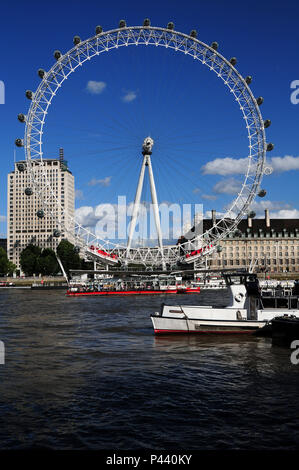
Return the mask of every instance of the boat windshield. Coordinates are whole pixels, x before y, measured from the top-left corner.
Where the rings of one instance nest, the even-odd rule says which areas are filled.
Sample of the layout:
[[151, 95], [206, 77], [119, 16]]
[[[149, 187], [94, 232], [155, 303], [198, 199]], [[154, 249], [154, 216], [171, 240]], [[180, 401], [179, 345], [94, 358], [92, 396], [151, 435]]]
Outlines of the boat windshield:
[[231, 285], [238, 285], [243, 284], [252, 283], [256, 282], [256, 275], [248, 273], [231, 273], [229, 274], [223, 274], [224, 280], [225, 278], [226, 285], [230, 286]]

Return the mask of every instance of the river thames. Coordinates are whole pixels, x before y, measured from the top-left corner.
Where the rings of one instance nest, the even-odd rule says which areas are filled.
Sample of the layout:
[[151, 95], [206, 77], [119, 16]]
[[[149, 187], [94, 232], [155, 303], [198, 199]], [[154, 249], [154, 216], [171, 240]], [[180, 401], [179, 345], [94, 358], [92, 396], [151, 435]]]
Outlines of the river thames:
[[160, 308], [161, 302], [189, 304], [222, 305], [228, 301], [227, 291], [203, 291], [198, 295], [181, 296], [175, 295], [149, 297], [137, 296], [113, 298], [95, 297], [67, 298], [64, 291], [38, 291], [15, 289], [0, 289], [0, 339], [5, 345], [5, 364], [0, 366], [0, 449], [105, 450], [109, 449], [130, 450], [142, 449], [187, 450], [294, 450], [299, 448], [299, 407], [298, 403], [299, 365], [293, 365], [290, 360], [291, 350], [273, 345], [270, 338], [218, 336], [154, 336], [149, 315]]

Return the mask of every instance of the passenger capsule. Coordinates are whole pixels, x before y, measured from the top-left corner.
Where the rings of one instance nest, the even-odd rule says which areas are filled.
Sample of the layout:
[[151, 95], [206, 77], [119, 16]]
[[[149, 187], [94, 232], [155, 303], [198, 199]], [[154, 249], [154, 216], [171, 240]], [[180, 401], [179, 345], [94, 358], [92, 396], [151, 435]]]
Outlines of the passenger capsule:
[[103, 31], [103, 30], [102, 26], [97, 25], [95, 30], [97, 35], [101, 34]]
[[60, 237], [61, 233], [58, 229], [55, 229], [53, 233], [53, 236], [57, 238]]
[[241, 237], [242, 233], [239, 229], [236, 229], [234, 233], [234, 236], [237, 237]]
[[148, 27], [149, 27], [151, 23], [150, 24], [150, 20], [151, 19], [147, 18], [145, 20], [144, 18], [143, 26]]
[[252, 83], [252, 77], [250, 76], [246, 76], [245, 81], [248, 85]]
[[30, 90], [27, 90], [25, 94], [28, 99], [32, 100], [33, 94], [34, 93]]
[[267, 193], [265, 189], [261, 189], [258, 193], [259, 198], [260, 197], [262, 197], [266, 196]]
[[211, 46], [214, 50], [218, 50], [219, 45], [218, 44], [217, 42], [212, 42]]
[[74, 36], [73, 41], [73, 43], [76, 47], [76, 45], [80, 44], [81, 40], [82, 39], [78, 36]]
[[25, 168], [25, 164], [20, 162], [18, 163], [16, 164], [18, 165], [16, 165], [19, 172], [24, 172], [26, 167]]
[[39, 209], [36, 214], [38, 218], [43, 218], [44, 216], [45, 215], [43, 210], [41, 209]]
[[264, 101], [263, 97], [258, 97], [256, 100], [257, 104], [260, 106], [263, 102]]
[[29, 188], [29, 187], [24, 190], [26, 191], [24, 191], [27, 196], [31, 196], [33, 193], [33, 192], [32, 188]]
[[24, 145], [23, 140], [19, 138], [18, 137], [15, 141], [15, 145], [18, 147], [23, 147]]
[[197, 31], [195, 30], [191, 30], [190, 35], [192, 38], [197, 38]]
[[60, 51], [56, 50], [54, 53], [54, 57], [57, 61], [58, 60], [60, 59], [62, 55]]
[[25, 119], [25, 115], [21, 113], [19, 115], [18, 113], [18, 117], [17, 115], [19, 121], [22, 123], [24, 123], [26, 118]]
[[264, 121], [264, 128], [268, 128], [271, 124], [271, 120], [268, 119]]
[[254, 218], [256, 215], [257, 214], [253, 211], [251, 211], [248, 213], [248, 217], [250, 218]]
[[126, 26], [126, 21], [124, 20], [120, 20], [119, 24], [119, 28], [125, 28]]
[[38, 75], [42, 80], [44, 77], [46, 72], [44, 71], [46, 70], [40, 69], [38, 71]]
[[218, 253], [222, 252], [223, 249], [219, 244], [216, 249], [216, 250]]
[[79, 253], [80, 251], [80, 247], [79, 246], [75, 246], [74, 249], [75, 253]]
[[172, 30], [174, 29], [174, 23], [173, 22], [169, 22], [167, 25], [167, 29]]
[[230, 62], [234, 67], [237, 63], [237, 61], [236, 57], [232, 57], [230, 60]]
[[268, 151], [272, 151], [274, 148], [274, 144], [273, 143], [269, 143], [268, 145], [267, 143], [267, 146], [266, 150]]

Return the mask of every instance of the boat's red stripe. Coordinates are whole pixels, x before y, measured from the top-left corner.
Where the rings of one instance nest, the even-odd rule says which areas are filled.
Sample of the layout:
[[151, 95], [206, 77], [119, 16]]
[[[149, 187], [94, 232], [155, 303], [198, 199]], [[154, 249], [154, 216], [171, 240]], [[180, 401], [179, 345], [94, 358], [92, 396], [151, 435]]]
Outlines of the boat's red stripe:
[[202, 331], [196, 330], [170, 330], [162, 329], [164, 330], [156, 329], [154, 330], [155, 334], [167, 334], [171, 333], [176, 334], [194, 334], [192, 333], [199, 334], [251, 334], [256, 330], [225, 330], [227, 331], [221, 330], [216, 331], [214, 330], [200, 330]]

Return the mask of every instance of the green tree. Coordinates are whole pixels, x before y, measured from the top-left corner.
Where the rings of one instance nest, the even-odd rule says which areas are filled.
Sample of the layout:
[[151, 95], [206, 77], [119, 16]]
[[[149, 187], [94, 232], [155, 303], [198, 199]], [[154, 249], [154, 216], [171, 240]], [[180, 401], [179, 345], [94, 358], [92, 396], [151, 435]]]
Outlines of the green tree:
[[7, 274], [8, 270], [8, 260], [6, 251], [1, 247], [0, 248], [0, 275], [4, 276], [5, 275]]
[[41, 255], [41, 248], [32, 244], [30, 244], [23, 250], [22, 251], [20, 255], [20, 264], [23, 272], [27, 275], [31, 276], [34, 274], [40, 274], [39, 258]]
[[45, 248], [42, 252], [38, 259], [38, 267], [39, 272], [43, 275], [55, 275], [59, 271], [59, 267], [56, 256], [55, 252], [51, 249], [49, 248]]
[[69, 274], [69, 270], [72, 269], [80, 269], [81, 265], [81, 260], [78, 253], [77, 253], [75, 248], [74, 245], [64, 238], [59, 244], [57, 248], [57, 255], [58, 255], [67, 274], [68, 276]]
[[16, 265], [9, 260], [8, 261], [8, 265], [7, 274], [10, 276], [14, 275], [13, 274], [16, 270]]

